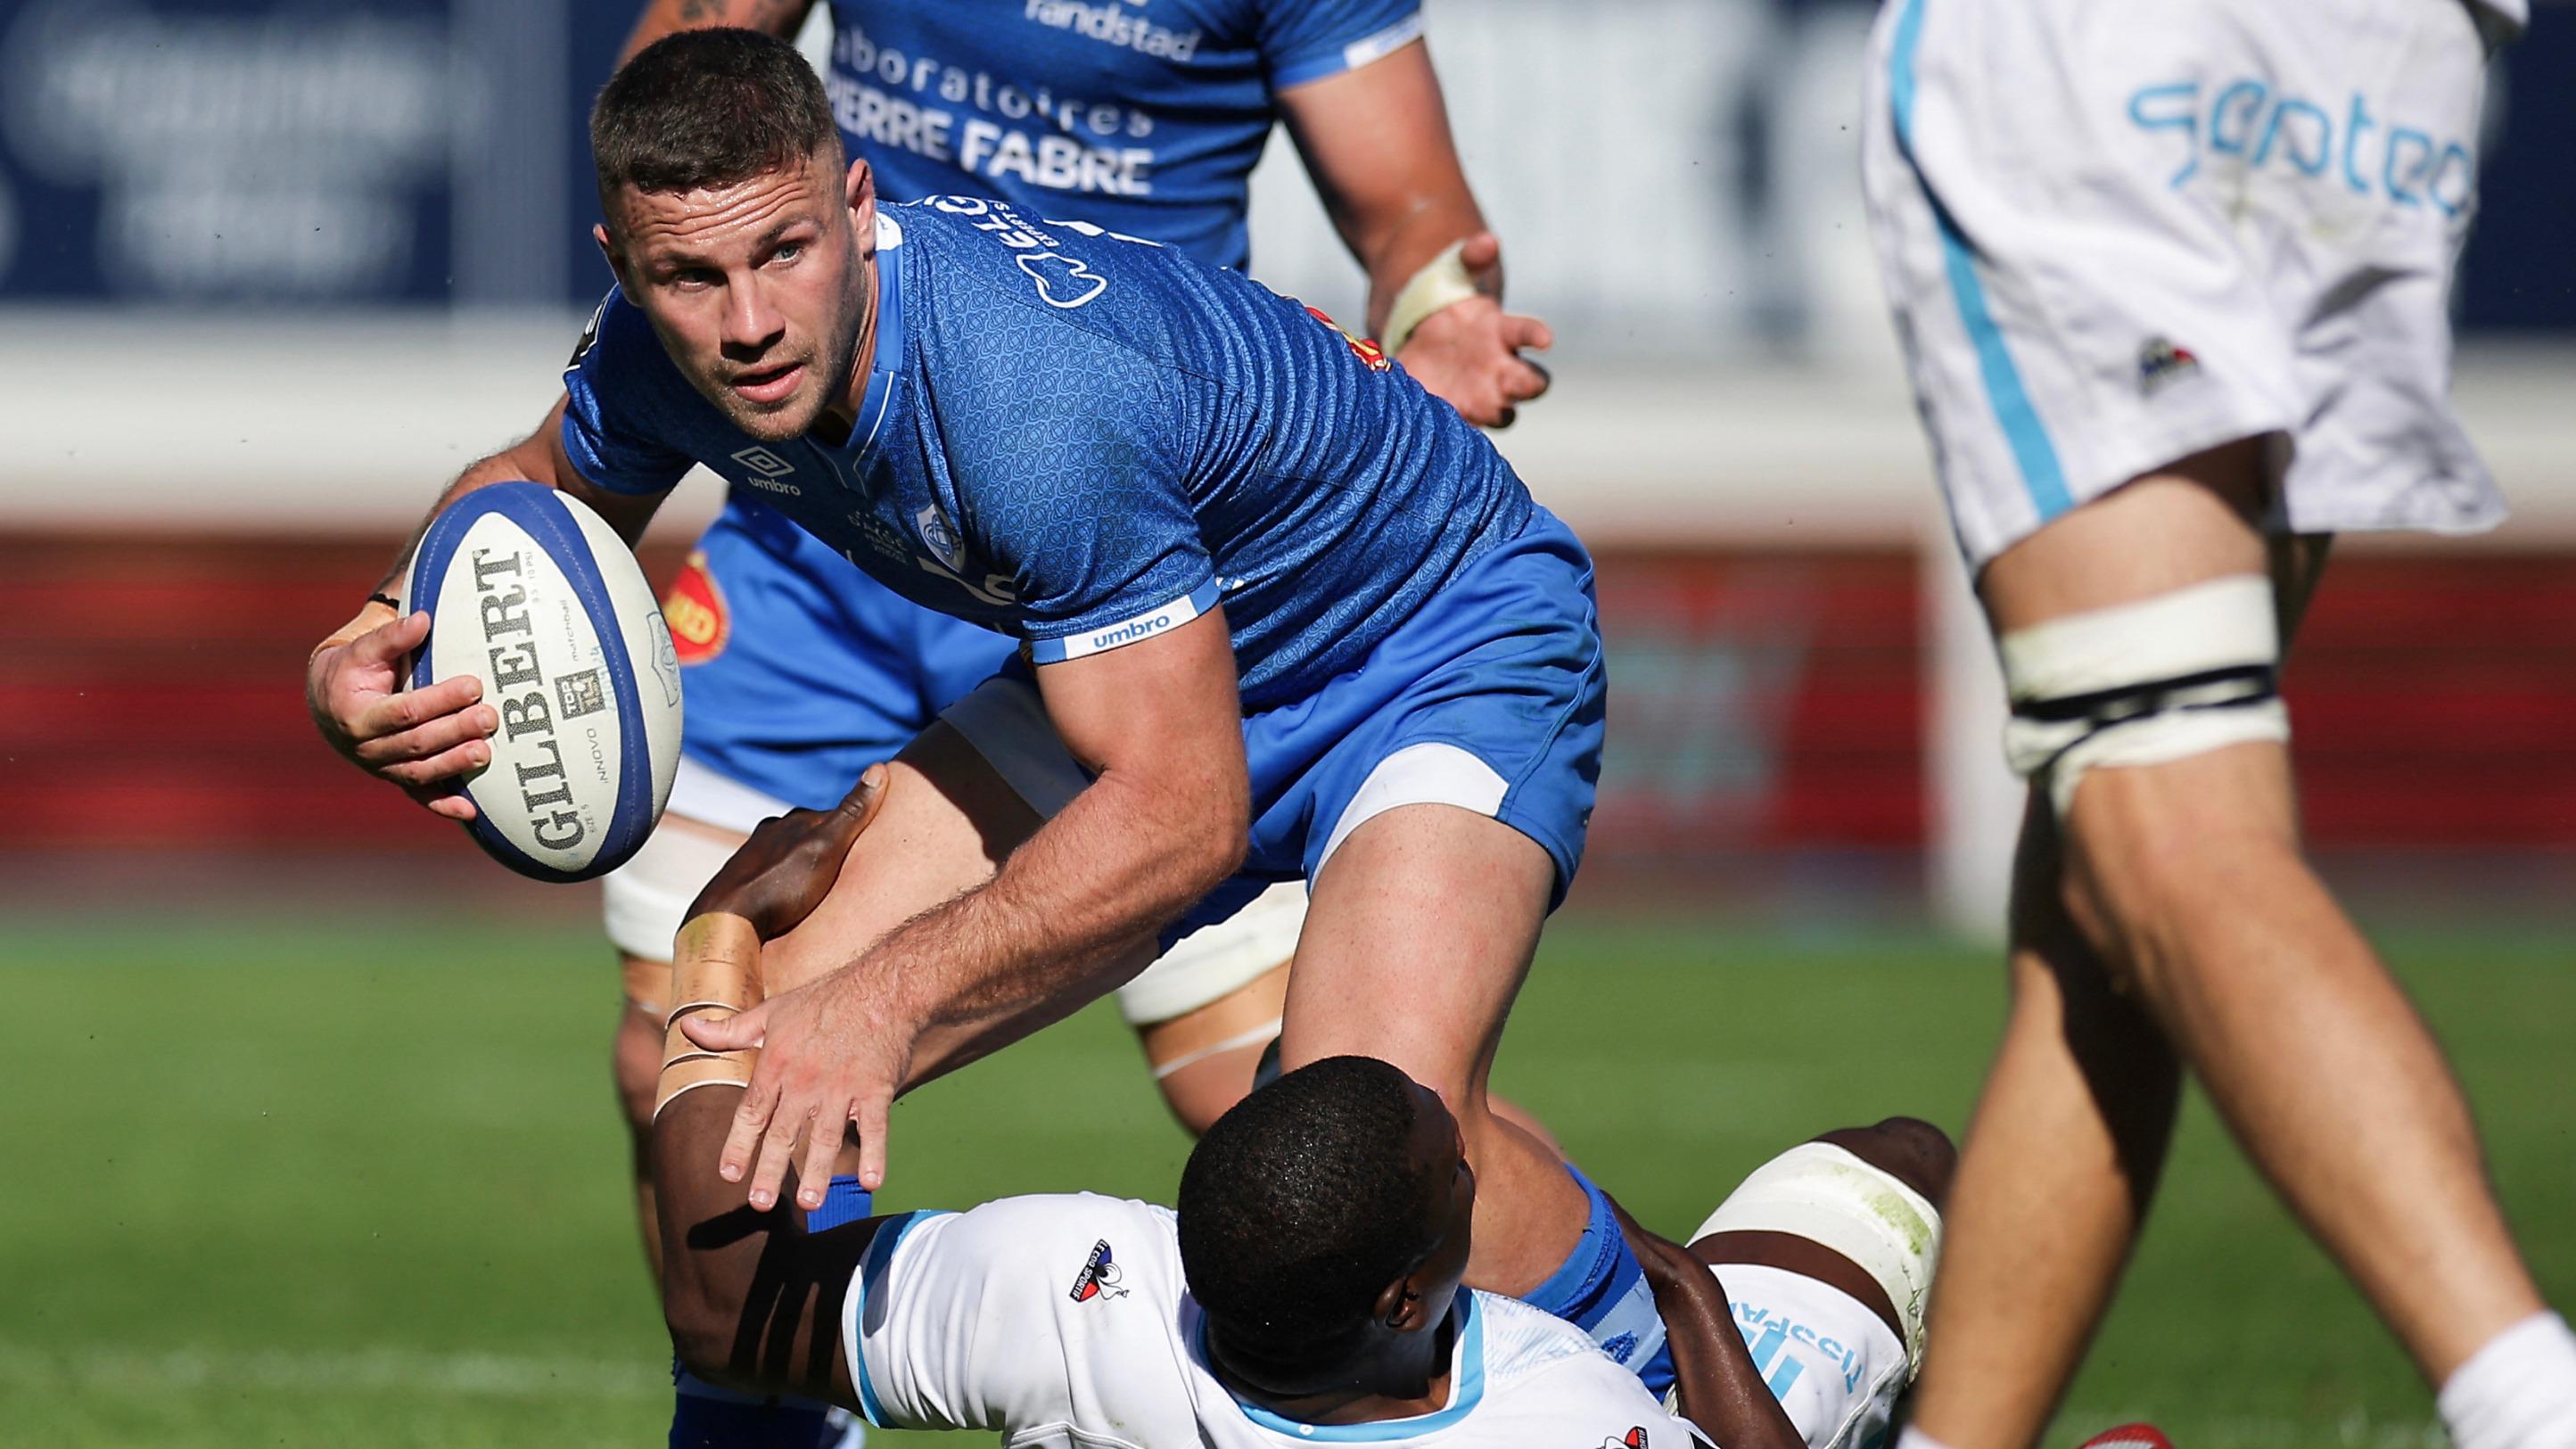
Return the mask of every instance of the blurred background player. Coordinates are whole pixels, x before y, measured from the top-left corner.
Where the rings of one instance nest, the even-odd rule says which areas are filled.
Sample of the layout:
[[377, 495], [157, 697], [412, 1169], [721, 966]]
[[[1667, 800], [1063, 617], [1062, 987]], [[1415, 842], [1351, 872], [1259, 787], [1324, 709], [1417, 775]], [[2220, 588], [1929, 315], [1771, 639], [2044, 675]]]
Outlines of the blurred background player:
[[[825, 82], [849, 155], [868, 159], [886, 200], [945, 194], [1002, 196], [1036, 217], [1079, 220], [1165, 243], [1218, 266], [1246, 264], [1248, 180], [1275, 123], [1284, 121], [1342, 238], [1369, 275], [1368, 329], [1423, 384], [1481, 426], [1502, 426], [1548, 382], [1518, 351], [1549, 344], [1544, 325], [1501, 312], [1501, 255], [1463, 176], [1423, 37], [1418, 0], [1187, 0], [1124, 16], [1112, 35], [1063, 10], [1004, 0], [843, 0], [829, 6], [833, 35]], [[643, 1116], [659, 1061], [669, 946], [686, 904], [758, 821], [792, 806], [828, 810], [871, 763], [887, 758], [1010, 655], [1008, 640], [898, 598], [763, 503], [755, 490], [799, 486], [755, 469], [702, 539], [671, 594], [689, 710], [684, 762], [661, 830], [605, 887], [607, 930], [622, 956], [628, 994], [613, 1052], [619, 1092], [636, 1138], [637, 1192], [651, 1241]], [[1304, 890], [1284, 882], [1227, 921], [1195, 933], [1118, 994], [1167, 1101], [1185, 1128], [1198, 1131], [1248, 1086], [1255, 1057], [1277, 1033]], [[792, 38], [808, 20], [812, 0], [651, 0], [620, 61], [667, 34], [702, 26], [740, 26]]]
[[831, 1397], [882, 1425], [1021, 1433], [1049, 1426], [1086, 1444], [1254, 1446], [1293, 1441], [1645, 1447], [1703, 1437], [1732, 1449], [1863, 1449], [1881, 1439], [1909, 1369], [1905, 1310], [1932, 1275], [1951, 1148], [1936, 1128], [1908, 1118], [1827, 1134], [1759, 1167], [1682, 1249], [1621, 1218], [1674, 1335], [1680, 1422], [1582, 1334], [1516, 1300], [1461, 1289], [1478, 1192], [1457, 1124], [1438, 1097], [1379, 1059], [1335, 1056], [1287, 1073], [1241, 1101], [1195, 1147], [1180, 1184], [1178, 1211], [1091, 1194], [1006, 1198], [963, 1213], [913, 1212], [810, 1236], [784, 1213], [752, 1213], [708, 1167], [741, 1090], [720, 1080], [675, 1088], [655, 1127], [675, 1345], [692, 1370], [747, 1390]]
[[1955, 527], [2000, 651], [2011, 707], [2007, 751], [2032, 786], [2016, 868], [2010, 1021], [1967, 1142], [1912, 1447], [2021, 1449], [2037, 1441], [2109, 1299], [2164, 1161], [2185, 1067], [2198, 1076], [2244, 1149], [2387, 1322], [2430, 1382], [2459, 1449], [2561, 1449], [2576, 1442], [2576, 1336], [2544, 1306], [2498, 1212], [2463, 1097], [2423, 1022], [2302, 858], [2277, 670], [2336, 531], [2405, 528], [2467, 533], [2498, 522], [2504, 503], [2449, 406], [2449, 281], [2473, 209], [2482, 78], [2490, 50], [2523, 24], [2523, 0], [2336, 0], [2300, 7], [1896, 0], [1880, 16], [1864, 143], [1869, 203], [1885, 276]]

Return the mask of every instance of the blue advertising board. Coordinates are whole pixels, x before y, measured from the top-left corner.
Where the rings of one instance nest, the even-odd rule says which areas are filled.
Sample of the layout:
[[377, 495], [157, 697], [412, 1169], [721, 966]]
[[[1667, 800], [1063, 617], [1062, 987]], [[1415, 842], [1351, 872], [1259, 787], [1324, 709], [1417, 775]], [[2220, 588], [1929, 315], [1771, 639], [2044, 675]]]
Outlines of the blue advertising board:
[[581, 233], [592, 209], [581, 119], [637, 6], [628, 0], [0, 0], [0, 301], [291, 305], [495, 305], [596, 296], [606, 276]]

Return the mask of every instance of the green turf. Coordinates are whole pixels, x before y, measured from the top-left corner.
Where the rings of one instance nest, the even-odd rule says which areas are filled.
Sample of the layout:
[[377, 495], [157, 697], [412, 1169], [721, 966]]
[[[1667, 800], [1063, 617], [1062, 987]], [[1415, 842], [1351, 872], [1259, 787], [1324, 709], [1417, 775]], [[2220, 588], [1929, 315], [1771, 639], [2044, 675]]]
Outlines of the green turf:
[[[181, 928], [140, 922], [78, 930], [17, 924], [0, 950], [10, 1084], [0, 1118], [0, 1441], [52, 1445], [659, 1444], [663, 1355], [628, 1216], [603, 1051], [617, 988], [600, 946], [583, 931], [286, 924]], [[1822, 1127], [1903, 1110], [1959, 1125], [1998, 1020], [1998, 972], [1980, 955], [1876, 939], [1794, 938], [1564, 922], [1554, 934], [1517, 1013], [1497, 1076], [1648, 1221], [1679, 1231], [1767, 1152]], [[2188, 1449], [2431, 1444], [2429, 1398], [2326, 1263], [2299, 1238], [2196, 1104], [2179, 1142], [2163, 1206], [2059, 1438], [2127, 1416], [2154, 1416]], [[923, 1094], [897, 1112], [891, 1204], [954, 1204], [1001, 1193], [1076, 1187], [1164, 1196], [1183, 1155], [1115, 1018], [1095, 1010]], [[2422, 938], [2390, 948], [2464, 1067], [2525, 1244], [2554, 1299], [2576, 1301], [2576, 1202], [2563, 1056], [2576, 1031], [2567, 942]]]

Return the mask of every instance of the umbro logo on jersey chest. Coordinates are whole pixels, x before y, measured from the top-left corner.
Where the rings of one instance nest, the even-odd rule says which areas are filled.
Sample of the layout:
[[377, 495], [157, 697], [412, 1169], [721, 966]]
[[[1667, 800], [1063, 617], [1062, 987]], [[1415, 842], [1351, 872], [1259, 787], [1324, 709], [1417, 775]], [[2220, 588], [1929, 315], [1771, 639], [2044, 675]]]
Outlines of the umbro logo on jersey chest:
[[789, 479], [797, 471], [793, 465], [766, 447], [756, 445], [735, 452], [729, 457], [746, 471], [736, 475], [736, 480], [755, 488], [789, 497], [802, 497], [803, 487]]

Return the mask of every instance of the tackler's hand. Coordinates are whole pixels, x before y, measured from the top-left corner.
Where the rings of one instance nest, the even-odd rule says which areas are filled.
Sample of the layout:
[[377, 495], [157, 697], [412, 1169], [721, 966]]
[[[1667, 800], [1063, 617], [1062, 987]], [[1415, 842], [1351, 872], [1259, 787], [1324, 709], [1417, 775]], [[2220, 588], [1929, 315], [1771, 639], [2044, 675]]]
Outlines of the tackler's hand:
[[[432, 812], [460, 821], [474, 818], [472, 802], [448, 789], [449, 782], [491, 762], [489, 738], [499, 724], [495, 711], [480, 702], [480, 682], [470, 676], [459, 676], [416, 689], [400, 689], [400, 662], [427, 639], [431, 621], [424, 611], [397, 618], [381, 604], [370, 604], [370, 611], [316, 649], [307, 663], [307, 704], [318, 729], [333, 749], [371, 775], [397, 785]], [[376, 616], [386, 621], [364, 628]]]
[[1456, 260], [1475, 288], [1422, 317], [1403, 338], [1397, 356], [1411, 376], [1478, 426], [1501, 428], [1512, 424], [1517, 406], [1541, 396], [1551, 384], [1547, 371], [1522, 354], [1524, 349], [1543, 350], [1552, 344], [1552, 330], [1539, 319], [1506, 313], [1498, 301], [1502, 285], [1500, 241], [1490, 233], [1479, 233], [1462, 244]]
[[696, 897], [684, 919], [718, 911], [738, 915], [751, 922], [762, 941], [774, 940], [798, 926], [829, 894], [853, 844], [875, 816], [883, 801], [889, 772], [883, 764], [871, 765], [843, 801], [828, 812], [800, 809], [763, 821]]
[[892, 1100], [909, 1074], [919, 1023], [907, 1019], [894, 998], [898, 984], [863, 960], [727, 1020], [681, 1019], [681, 1029], [702, 1049], [723, 1052], [756, 1049], [760, 1054], [719, 1159], [719, 1173], [727, 1182], [748, 1182], [748, 1202], [759, 1211], [774, 1207], [785, 1171], [793, 1158], [799, 1178], [798, 1205], [808, 1210], [821, 1206], [846, 1129], [855, 1125], [860, 1149], [859, 1185], [872, 1193], [884, 1182], [888, 1120]]

